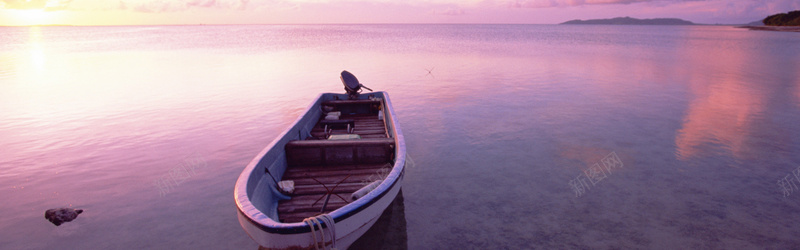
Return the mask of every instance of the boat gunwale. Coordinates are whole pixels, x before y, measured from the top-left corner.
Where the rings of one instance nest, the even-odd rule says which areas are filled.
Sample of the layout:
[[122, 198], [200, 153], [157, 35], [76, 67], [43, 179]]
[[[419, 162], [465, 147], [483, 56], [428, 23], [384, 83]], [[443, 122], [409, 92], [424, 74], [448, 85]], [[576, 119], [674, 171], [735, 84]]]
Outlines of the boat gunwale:
[[[277, 137], [254, 158], [248, 164], [242, 172], [237, 180], [234, 192], [238, 212], [246, 217], [250, 223], [268, 233], [285, 234], [298, 234], [310, 232], [310, 228], [303, 222], [284, 223], [274, 220], [262, 212], [251, 203], [247, 190], [251, 175], [263, 158], [279, 144], [290, 132], [299, 127], [306, 116], [320, 105], [326, 95], [338, 96], [343, 94], [329, 93], [323, 93], [318, 95], [301, 116], [290, 126]], [[335, 223], [345, 220], [370, 206], [385, 196], [401, 179], [404, 173], [406, 149], [403, 133], [399, 127], [395, 112], [387, 92], [382, 91], [361, 94], [366, 95], [378, 93], [382, 95], [385, 112], [385, 120], [391, 121], [387, 126], [387, 130], [391, 130], [391, 135], [395, 142], [395, 157], [392, 169], [383, 181], [372, 191], [365, 196], [329, 213]]]

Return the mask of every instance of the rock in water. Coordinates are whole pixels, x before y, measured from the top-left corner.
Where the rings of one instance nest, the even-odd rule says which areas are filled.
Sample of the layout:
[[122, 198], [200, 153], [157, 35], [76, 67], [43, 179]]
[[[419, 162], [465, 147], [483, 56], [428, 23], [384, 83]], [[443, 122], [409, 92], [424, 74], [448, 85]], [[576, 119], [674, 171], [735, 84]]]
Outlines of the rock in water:
[[75, 219], [75, 218], [84, 211], [82, 209], [62, 208], [56, 208], [54, 209], [48, 209], [45, 213], [45, 218], [57, 226], [61, 225], [62, 223], [69, 222]]

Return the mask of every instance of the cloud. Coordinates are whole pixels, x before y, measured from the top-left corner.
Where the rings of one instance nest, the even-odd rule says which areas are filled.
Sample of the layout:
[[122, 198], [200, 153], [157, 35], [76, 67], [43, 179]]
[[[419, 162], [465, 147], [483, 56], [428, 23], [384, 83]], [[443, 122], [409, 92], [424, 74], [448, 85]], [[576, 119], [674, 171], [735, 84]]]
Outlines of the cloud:
[[[246, 8], [251, 0], [119, 0], [115, 1], [103, 0], [68, 0], [72, 1], [68, 8], [72, 10], [124, 10], [148, 13], [176, 12], [185, 11], [191, 9], [242, 9]], [[40, 0], [31, 0], [35, 2]], [[8, 0], [0, 0], [1, 1], [10, 1]], [[13, 1], [20, 1], [18, 0], [10, 0]]]
[[45, 10], [47, 11], [66, 10], [69, 5], [72, 1], [73, 0], [48, 0], [45, 6]]
[[771, 14], [775, 14], [777, 13], [800, 9], [800, 1], [794, 0], [750, 0], [752, 1], [731, 2], [727, 4], [724, 11], [730, 14], [754, 13]]
[[4, 8], [9, 9], [43, 9], [45, 6], [47, 1], [45, 0], [33, 0], [29, 1], [21, 0], [2, 0], [3, 3], [4, 1]]
[[31, 10], [41, 10], [52, 11], [65, 9], [69, 4], [72, 0], [0, 0], [0, 8], [5, 9]]
[[739, 21], [744, 21], [748, 22], [762, 19], [770, 15], [796, 10], [800, 9], [800, 1], [794, 0], [752, 0], [748, 1], [730, 1], [723, 5], [718, 6], [708, 13], [708, 16], [718, 19], [728, 19], [739, 18]]
[[538, 8], [561, 7], [591, 5], [603, 5], [626, 4], [643, 3], [647, 2], [660, 3], [671, 3], [695, 1], [707, 1], [705, 0], [514, 0], [508, 2], [508, 6], [515, 8]]
[[431, 11], [431, 14], [438, 15], [454, 16], [463, 15], [467, 13], [464, 9], [460, 8], [446, 8], [448, 9], [440, 10], [435, 10]]
[[247, 0], [120, 0], [120, 6], [124, 6], [129, 9], [134, 11], [150, 13], [173, 12], [183, 11], [194, 8], [207, 8], [230, 9], [243, 9], [249, 1]]

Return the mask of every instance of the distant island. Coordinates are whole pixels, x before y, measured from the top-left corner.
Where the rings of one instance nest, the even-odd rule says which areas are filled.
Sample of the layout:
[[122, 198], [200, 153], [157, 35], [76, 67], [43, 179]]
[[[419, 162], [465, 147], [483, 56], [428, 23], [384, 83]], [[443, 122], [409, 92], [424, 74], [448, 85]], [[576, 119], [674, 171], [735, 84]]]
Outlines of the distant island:
[[771, 15], [767, 17], [761, 21], [762, 25], [753, 25], [752, 23], [746, 26], [741, 26], [741, 28], [747, 28], [751, 30], [783, 31], [792, 32], [800, 32], [800, 10], [796, 10], [786, 13], [782, 13]]
[[680, 19], [674, 18], [667, 18], [645, 19], [639, 19], [628, 17], [615, 17], [617, 18], [605, 19], [576, 20], [568, 21], [560, 24], [588, 24], [611, 25], [694, 25], [695, 23], [688, 21]]

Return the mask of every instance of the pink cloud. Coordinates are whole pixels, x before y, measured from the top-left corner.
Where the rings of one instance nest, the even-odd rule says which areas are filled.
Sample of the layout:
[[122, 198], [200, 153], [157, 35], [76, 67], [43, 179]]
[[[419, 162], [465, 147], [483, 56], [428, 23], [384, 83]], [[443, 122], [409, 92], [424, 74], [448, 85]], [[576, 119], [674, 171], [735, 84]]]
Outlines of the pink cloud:
[[794, 0], [756, 0], [752, 1], [731, 2], [726, 6], [725, 11], [731, 14], [755, 13], [768, 14], [773, 14], [795, 10], [800, 9], [800, 1]]
[[464, 9], [460, 8], [448, 8], [444, 10], [433, 10], [431, 13], [435, 15], [442, 15], [453, 16], [462, 15], [466, 14], [466, 11]]
[[592, 5], [606, 5], [623, 4], [644, 3], [648, 2], [657, 3], [673, 3], [695, 1], [707, 1], [705, 0], [514, 0], [509, 2], [509, 6], [515, 8], [538, 8], [561, 7], [573, 6]]
[[186, 4], [189, 7], [206, 7], [206, 8], [210, 7], [214, 7], [216, 4], [216, 0], [195, 0], [191, 1], [187, 1]]
[[138, 12], [155, 13], [184, 11], [193, 8], [208, 8], [231, 9], [244, 9], [248, 2], [248, 0], [120, 0], [119, 6], [125, 9], [133, 10]]
[[19, 10], [36, 9], [50, 11], [61, 10], [66, 8], [72, 0], [0, 0], [0, 6], [5, 9], [21, 9]]

